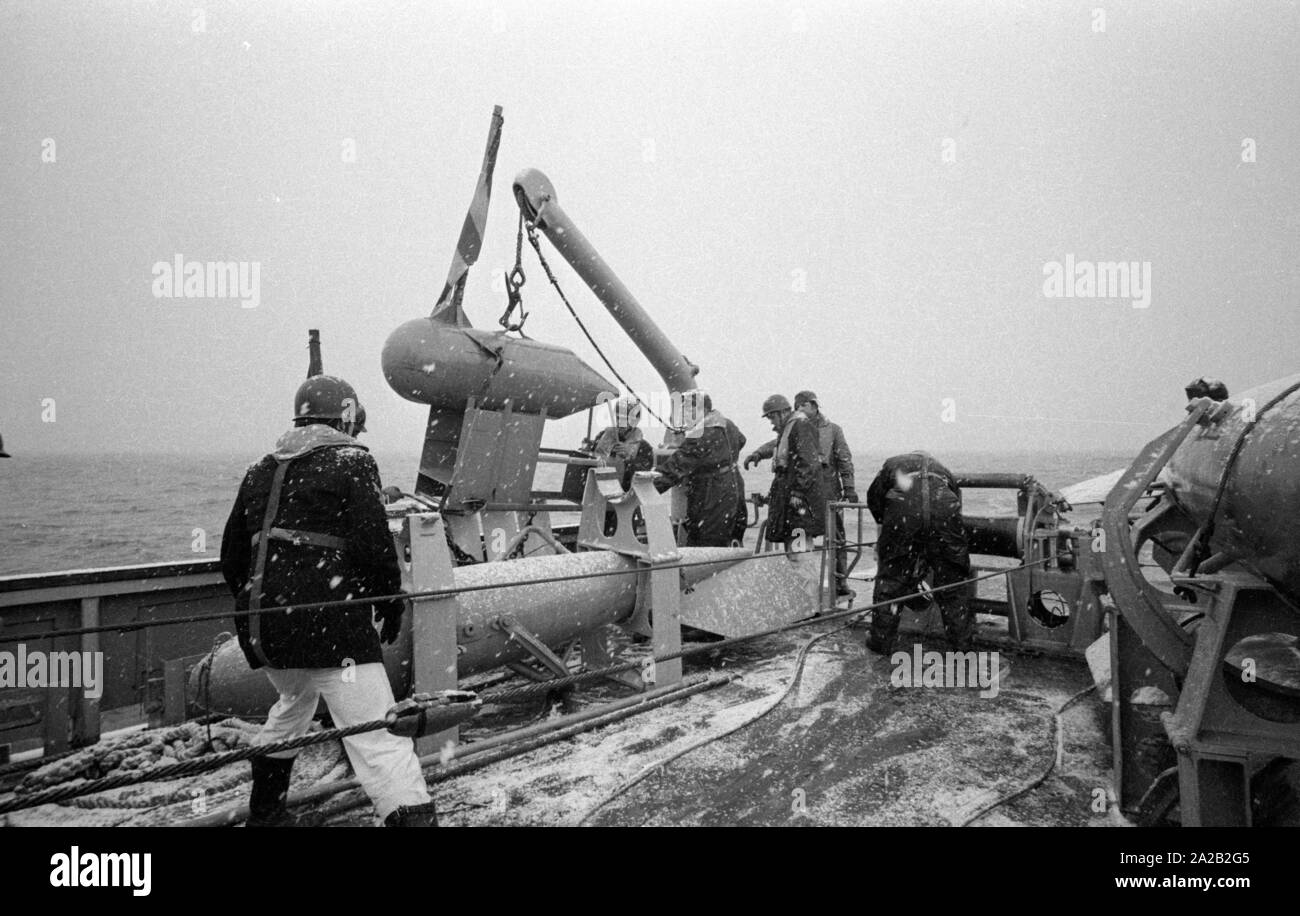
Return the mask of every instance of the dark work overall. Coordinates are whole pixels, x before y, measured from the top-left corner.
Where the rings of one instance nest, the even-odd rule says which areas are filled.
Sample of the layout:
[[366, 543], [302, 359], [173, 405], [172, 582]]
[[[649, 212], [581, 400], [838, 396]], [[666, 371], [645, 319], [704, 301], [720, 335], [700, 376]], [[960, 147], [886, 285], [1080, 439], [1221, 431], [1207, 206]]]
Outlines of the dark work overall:
[[[895, 487], [889, 491], [878, 537], [879, 562], [872, 603], [888, 602], [918, 592], [924, 579], [935, 589], [969, 578], [970, 572], [969, 552], [962, 517], [960, 495], [952, 490], [942, 476], [931, 471], [928, 460], [914, 477], [913, 485], [905, 492]], [[969, 648], [974, 633], [974, 614], [969, 610], [966, 590], [960, 587], [936, 591], [933, 596], [940, 609], [947, 636], [957, 649]], [[887, 647], [892, 646], [898, 631], [900, 606], [896, 603], [877, 608], [872, 612], [871, 631], [874, 640]], [[923, 598], [907, 604], [911, 609], [922, 610], [929, 604]]]

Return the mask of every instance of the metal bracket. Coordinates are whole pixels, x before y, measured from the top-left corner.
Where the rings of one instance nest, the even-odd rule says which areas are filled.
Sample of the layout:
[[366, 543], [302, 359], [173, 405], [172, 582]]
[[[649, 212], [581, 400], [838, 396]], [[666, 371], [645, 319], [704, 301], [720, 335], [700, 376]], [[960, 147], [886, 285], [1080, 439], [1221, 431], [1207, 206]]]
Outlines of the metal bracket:
[[[605, 632], [596, 630], [587, 630], [581, 636], [582, 655], [584, 667], [590, 669], [608, 667], [616, 661], [609, 651], [605, 641]], [[625, 671], [608, 675], [608, 679], [640, 692], [645, 690], [646, 685], [636, 671]]]
[[[455, 595], [411, 600], [410, 626], [413, 692], [437, 694], [458, 688], [458, 624], [463, 615], [460, 600]], [[412, 590], [418, 592], [432, 591], [455, 587], [454, 567], [442, 518], [435, 513], [408, 515], [405, 522], [410, 545]], [[458, 740], [458, 729], [453, 727], [435, 735], [415, 738], [417, 754], [424, 755], [438, 751], [448, 744], [455, 745]]]
[[[656, 491], [653, 473], [641, 472], [634, 474], [630, 489], [624, 493], [614, 468], [591, 468], [588, 473], [578, 539], [579, 545], [588, 548], [610, 550], [635, 558], [647, 567], [639, 576], [636, 608], [626, 628], [636, 632], [651, 632], [653, 656], [660, 657], [680, 651], [681, 595], [681, 572], [676, 566], [681, 557], [672, 528], [669, 497]], [[682, 660], [677, 658], [656, 664], [654, 678], [657, 685], [675, 683], [681, 679]], [[616, 526], [611, 534], [604, 533], [607, 510], [615, 512]], [[637, 528], [638, 515], [643, 528], [639, 536]]]
[[570, 672], [564, 662], [546, 645], [510, 615], [503, 615], [494, 621], [493, 626], [510, 634], [512, 638], [518, 642], [537, 660], [557, 677], [567, 676]]

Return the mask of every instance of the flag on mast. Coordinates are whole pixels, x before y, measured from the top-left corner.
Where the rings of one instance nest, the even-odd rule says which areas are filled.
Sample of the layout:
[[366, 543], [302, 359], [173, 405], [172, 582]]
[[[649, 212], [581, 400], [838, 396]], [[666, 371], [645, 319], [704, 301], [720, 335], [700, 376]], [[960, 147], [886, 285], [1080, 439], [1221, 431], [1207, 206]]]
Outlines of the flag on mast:
[[503, 124], [502, 107], [495, 105], [482, 167], [473, 198], [467, 213], [445, 285], [430, 316], [462, 327], [470, 325], [461, 305], [466, 278], [470, 267], [475, 263], [481, 250], [490, 199], [492, 179]]

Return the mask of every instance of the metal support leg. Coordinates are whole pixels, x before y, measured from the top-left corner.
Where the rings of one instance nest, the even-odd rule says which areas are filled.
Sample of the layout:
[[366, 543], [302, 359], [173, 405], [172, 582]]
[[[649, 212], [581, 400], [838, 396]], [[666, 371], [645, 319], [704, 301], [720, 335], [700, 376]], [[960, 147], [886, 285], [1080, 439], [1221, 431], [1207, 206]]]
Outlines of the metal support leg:
[[[678, 569], [653, 569], [649, 571], [651, 603], [653, 614], [653, 629], [652, 644], [654, 656], [658, 658], [679, 652], [681, 648], [680, 574]], [[682, 675], [682, 661], [679, 657], [655, 663], [652, 683], [657, 687], [680, 682]]]
[[1162, 715], [1170, 707], [1146, 704], [1136, 705], [1131, 702], [1132, 697], [1143, 688], [1157, 688], [1173, 701], [1178, 695], [1177, 684], [1172, 676], [1146, 647], [1123, 614], [1112, 613], [1110, 621], [1111, 679], [1112, 700], [1111, 717], [1114, 791], [1123, 811], [1135, 812], [1142, 798], [1158, 775], [1175, 762], [1166, 742]]
[[1249, 761], [1247, 757], [1180, 755], [1179, 768], [1181, 816], [1183, 826], [1251, 827], [1251, 806]]
[[[440, 598], [412, 599], [411, 619], [413, 691], [430, 693], [458, 689], [458, 658], [457, 625], [460, 614], [460, 602], [454, 595]], [[413, 591], [421, 592], [455, 587], [454, 570], [441, 517], [435, 514], [408, 516], [412, 582]], [[415, 739], [417, 754], [424, 755], [438, 751], [448, 744], [454, 746], [458, 740], [458, 728]]]
[[[58, 753], [69, 749], [72, 735], [72, 725], [74, 701], [72, 689], [67, 686], [59, 687], [47, 686], [42, 692], [44, 698], [43, 721], [43, 745], [45, 754]], [[76, 645], [70, 638], [55, 638], [43, 641], [46, 651], [72, 651]]]
[[[100, 735], [100, 700], [87, 697], [84, 684], [75, 690], [73, 696], [72, 746], [84, 746], [98, 742]], [[89, 628], [100, 626], [100, 600], [98, 596], [81, 598], [81, 626]], [[83, 659], [93, 659], [100, 648], [100, 633], [89, 633], [80, 636]], [[99, 684], [101, 691], [105, 685]]]
[[[681, 573], [677, 568], [657, 569], [662, 564], [677, 564], [680, 559], [670, 519], [668, 498], [657, 492], [649, 475], [637, 474], [634, 478], [632, 488], [640, 505], [645, 521], [646, 545], [649, 565], [649, 588], [641, 590], [643, 596], [648, 592], [653, 628], [652, 647], [655, 658], [679, 652], [681, 647]], [[652, 676], [654, 685], [659, 686], [680, 682], [682, 674], [682, 663], [680, 657], [655, 664]]]

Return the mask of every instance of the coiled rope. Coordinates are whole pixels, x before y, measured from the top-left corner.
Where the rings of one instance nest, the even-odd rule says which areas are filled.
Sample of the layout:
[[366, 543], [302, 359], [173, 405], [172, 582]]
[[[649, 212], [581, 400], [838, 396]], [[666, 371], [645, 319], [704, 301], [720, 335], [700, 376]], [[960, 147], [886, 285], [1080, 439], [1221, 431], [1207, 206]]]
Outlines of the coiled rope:
[[98, 793], [108, 790], [204, 773], [241, 761], [337, 740], [355, 735], [386, 728], [389, 723], [385, 720], [373, 720], [344, 728], [318, 731], [295, 738], [217, 753], [187, 761], [155, 766], [148, 769], [66, 784], [0, 801], [0, 814]]

